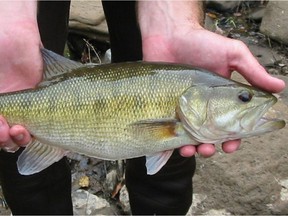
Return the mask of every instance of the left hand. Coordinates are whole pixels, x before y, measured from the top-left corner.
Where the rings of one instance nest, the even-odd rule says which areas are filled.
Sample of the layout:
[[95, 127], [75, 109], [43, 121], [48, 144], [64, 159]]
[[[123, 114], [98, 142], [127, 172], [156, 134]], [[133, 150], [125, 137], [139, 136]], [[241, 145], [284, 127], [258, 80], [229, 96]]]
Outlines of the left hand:
[[[253, 56], [245, 44], [240, 41], [227, 38], [216, 34], [202, 28], [203, 27], [193, 28], [194, 27], [189, 28], [185, 27], [176, 29], [174, 34], [168, 37], [155, 35], [151, 37], [142, 38], [143, 48], [143, 57], [144, 61], [156, 61], [182, 63], [191, 65], [212, 71], [222, 76], [230, 78], [232, 70], [235, 70], [244, 76], [252, 85], [269, 92], [280, 92], [285, 88], [285, 84], [283, 81], [269, 75]], [[186, 157], [194, 155], [197, 152], [203, 156], [206, 157], [212, 156], [216, 151], [214, 145], [210, 144], [201, 144], [197, 146], [188, 145], [181, 148], [180, 151], [181, 155]], [[240, 145], [240, 139], [223, 143], [222, 148], [224, 152], [229, 153], [236, 151]]]

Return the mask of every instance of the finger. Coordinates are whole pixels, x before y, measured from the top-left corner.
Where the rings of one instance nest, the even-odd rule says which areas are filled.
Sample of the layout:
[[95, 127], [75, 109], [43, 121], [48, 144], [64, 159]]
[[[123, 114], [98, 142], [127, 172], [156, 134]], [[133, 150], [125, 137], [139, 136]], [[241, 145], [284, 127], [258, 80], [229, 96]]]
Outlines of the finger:
[[186, 157], [190, 157], [194, 155], [195, 155], [196, 151], [196, 146], [190, 145], [186, 145], [188, 146], [184, 146], [179, 149], [179, 152], [181, 156]]
[[241, 142], [241, 140], [235, 140], [231, 141], [228, 141], [222, 144], [222, 150], [226, 153], [230, 153], [234, 152], [239, 149]]
[[10, 129], [8, 124], [5, 119], [1, 116], [0, 117], [0, 148], [1, 148], [8, 152], [16, 152], [14, 151], [18, 150], [19, 146], [14, 143], [10, 137], [9, 133], [9, 129]]
[[10, 129], [8, 124], [4, 117], [2, 116], [0, 116], [0, 146], [2, 147], [7, 145], [7, 142], [11, 141], [9, 134], [9, 129]]
[[18, 125], [14, 125], [16, 126], [12, 126], [10, 130], [10, 135], [13, 141], [17, 144], [21, 146], [24, 146], [28, 144], [31, 140], [31, 136], [29, 132], [22, 126]]
[[210, 157], [214, 155], [216, 151], [215, 146], [212, 144], [199, 144], [201, 145], [197, 146], [197, 150], [198, 154], [199, 154], [204, 157]]
[[244, 76], [247, 81], [254, 86], [269, 92], [278, 92], [282, 91], [285, 87], [285, 83], [284, 81], [271, 76], [266, 71], [259, 63], [253, 55], [245, 44], [240, 41], [234, 40], [231, 47], [231, 51], [229, 54], [229, 63], [230, 67], [234, 69]]

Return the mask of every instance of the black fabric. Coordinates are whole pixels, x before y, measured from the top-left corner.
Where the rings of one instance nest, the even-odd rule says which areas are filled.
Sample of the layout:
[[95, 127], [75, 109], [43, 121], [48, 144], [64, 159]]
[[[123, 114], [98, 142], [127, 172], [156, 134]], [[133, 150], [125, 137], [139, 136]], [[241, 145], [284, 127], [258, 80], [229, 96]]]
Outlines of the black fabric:
[[47, 215], [51, 214], [56, 215], [73, 215], [73, 210], [71, 198], [71, 174], [69, 165], [66, 158], [61, 159], [59, 162], [55, 163], [43, 171], [34, 175], [23, 176], [18, 173], [16, 162], [19, 155], [23, 149], [21, 149], [13, 154], [0, 151], [0, 176], [2, 189], [5, 199], [13, 214], [14, 215]]
[[[50, 214], [63, 215], [72, 215], [73, 211], [71, 195], [71, 171], [66, 158], [64, 158], [40, 173], [28, 176], [23, 176], [19, 174], [16, 165], [17, 159], [22, 149], [13, 154], [0, 151], [0, 178], [1, 184], [5, 198], [14, 216], [15, 215], [46, 215]], [[50, 2], [40, 1], [38, 7], [38, 21], [41, 37], [44, 47], [60, 54], [63, 54], [67, 33], [69, 11], [70, 1], [60, 2], [48, 1]]]
[[70, 1], [69, 0], [65, 1], [38, 1], [38, 14], [37, 18], [41, 39], [44, 47], [57, 53], [61, 55], [63, 54], [68, 32], [68, 25], [69, 17]]
[[134, 1], [102, 1], [102, 3], [109, 30], [110, 39], [112, 58], [112, 62], [116, 62], [135, 61], [142, 59], [142, 51], [141, 36], [136, 19], [136, 7]]
[[130, 203], [133, 215], [155, 215], [153, 214], [162, 215], [185, 215], [192, 203], [192, 178], [194, 174], [196, 162], [195, 161], [195, 157], [185, 158], [179, 155], [178, 150], [175, 150], [168, 162], [156, 175], [147, 175], [145, 164], [146, 160], [145, 157], [128, 160], [126, 170], [126, 183], [129, 193]]
[[[188, 158], [184, 158], [179, 155], [178, 150], [175, 150], [171, 158], [165, 166], [157, 174], [150, 176], [146, 174], [145, 157], [129, 160], [127, 160], [126, 179], [126, 184], [128, 189], [132, 214], [146, 215], [157, 214], [165, 214], [184, 215], [188, 210], [192, 202], [192, 177], [194, 173], [196, 164], [195, 157]], [[142, 53], [141, 34], [136, 19], [136, 6], [135, 1], [102, 1], [103, 6], [110, 33], [110, 37], [112, 57], [113, 62], [133, 61], [142, 60]]]

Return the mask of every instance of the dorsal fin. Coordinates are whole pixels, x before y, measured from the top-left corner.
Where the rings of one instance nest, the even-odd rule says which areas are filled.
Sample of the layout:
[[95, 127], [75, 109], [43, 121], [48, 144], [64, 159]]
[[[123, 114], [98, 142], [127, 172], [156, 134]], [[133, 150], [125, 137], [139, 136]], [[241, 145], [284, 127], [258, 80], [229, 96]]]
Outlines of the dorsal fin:
[[69, 72], [84, 65], [80, 63], [75, 61], [73, 61], [68, 59], [49, 50], [43, 48], [41, 51], [43, 57], [44, 65], [44, 75], [43, 73], [44, 80], [49, 79], [55, 76]]

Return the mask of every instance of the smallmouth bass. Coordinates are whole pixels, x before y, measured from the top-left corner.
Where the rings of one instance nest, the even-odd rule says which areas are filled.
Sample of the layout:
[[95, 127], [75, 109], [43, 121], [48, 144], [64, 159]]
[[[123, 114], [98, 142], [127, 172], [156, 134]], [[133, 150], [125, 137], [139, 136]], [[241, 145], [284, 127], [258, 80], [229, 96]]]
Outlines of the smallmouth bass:
[[189, 66], [165, 63], [134, 62], [100, 65], [83, 65], [60, 56], [50, 51], [42, 50], [44, 60], [46, 67], [44, 74], [45, 80], [35, 88], [14, 92], [0, 94], [0, 114], [6, 118], [10, 125], [20, 124], [29, 130], [33, 137], [33, 141], [29, 144], [19, 157], [17, 164], [20, 173], [24, 175], [32, 174], [40, 171], [62, 158], [68, 151], [72, 151], [106, 160], [115, 160], [146, 156], [147, 174], [156, 174], [170, 157], [174, 149], [188, 144], [211, 143], [216, 143], [253, 136], [283, 128], [285, 124], [284, 120], [262, 118], [264, 114], [278, 100], [272, 94], [261, 91], [253, 87], [236, 82], [206, 71]]

